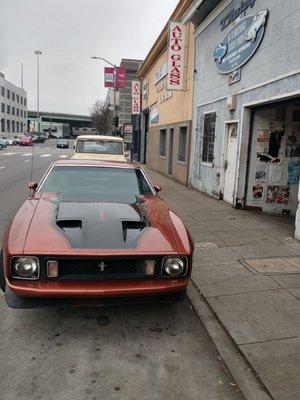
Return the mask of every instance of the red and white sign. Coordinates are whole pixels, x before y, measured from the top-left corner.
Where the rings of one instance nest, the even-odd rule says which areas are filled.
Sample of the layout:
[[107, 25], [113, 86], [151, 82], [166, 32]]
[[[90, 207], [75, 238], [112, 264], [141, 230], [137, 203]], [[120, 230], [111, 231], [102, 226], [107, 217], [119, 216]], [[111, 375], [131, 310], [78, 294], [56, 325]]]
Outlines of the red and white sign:
[[174, 21], [170, 21], [169, 28], [168, 58], [168, 65], [167, 88], [169, 90], [183, 90], [184, 61], [185, 34], [185, 25], [179, 22]]
[[[116, 88], [124, 88], [126, 85], [126, 68], [118, 67], [116, 67]], [[112, 67], [105, 67], [104, 70], [104, 86], [109, 88], [113, 88], [114, 86], [114, 68]]]
[[132, 114], [137, 115], [135, 114], [140, 114], [140, 109], [141, 105], [140, 100], [140, 82], [138, 81], [132, 81]]

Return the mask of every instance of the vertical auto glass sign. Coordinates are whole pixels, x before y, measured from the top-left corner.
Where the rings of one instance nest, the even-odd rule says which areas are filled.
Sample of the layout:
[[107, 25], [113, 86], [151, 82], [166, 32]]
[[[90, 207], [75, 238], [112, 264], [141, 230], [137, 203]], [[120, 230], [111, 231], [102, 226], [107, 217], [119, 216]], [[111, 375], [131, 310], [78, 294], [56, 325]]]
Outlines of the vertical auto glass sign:
[[179, 22], [174, 21], [170, 21], [169, 28], [168, 58], [167, 63], [168, 63], [167, 88], [169, 90], [183, 90], [184, 59], [185, 35], [185, 25]]
[[132, 84], [132, 113], [133, 115], [140, 114], [140, 82], [138, 81], [133, 81]]

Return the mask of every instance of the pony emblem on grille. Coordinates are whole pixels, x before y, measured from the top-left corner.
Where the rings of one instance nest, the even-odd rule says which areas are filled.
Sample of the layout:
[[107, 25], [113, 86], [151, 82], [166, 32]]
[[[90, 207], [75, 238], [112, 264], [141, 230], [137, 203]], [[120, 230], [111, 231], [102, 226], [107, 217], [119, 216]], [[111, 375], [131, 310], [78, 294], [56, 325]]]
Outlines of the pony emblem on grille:
[[107, 264], [106, 264], [102, 261], [99, 265], [98, 263], [98, 268], [99, 268], [101, 272], [105, 272], [104, 271], [107, 266]]

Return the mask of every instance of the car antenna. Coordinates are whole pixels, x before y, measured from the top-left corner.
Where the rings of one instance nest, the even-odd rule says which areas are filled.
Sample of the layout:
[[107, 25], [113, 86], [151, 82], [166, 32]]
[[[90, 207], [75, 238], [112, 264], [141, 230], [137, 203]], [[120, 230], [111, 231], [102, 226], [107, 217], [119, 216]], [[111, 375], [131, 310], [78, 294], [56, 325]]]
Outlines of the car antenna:
[[[30, 178], [29, 182], [32, 182], [33, 174], [33, 169], [34, 153], [34, 143], [32, 143], [32, 147], [31, 162], [30, 174]], [[29, 190], [29, 198], [31, 193], [30, 192], [30, 187]]]

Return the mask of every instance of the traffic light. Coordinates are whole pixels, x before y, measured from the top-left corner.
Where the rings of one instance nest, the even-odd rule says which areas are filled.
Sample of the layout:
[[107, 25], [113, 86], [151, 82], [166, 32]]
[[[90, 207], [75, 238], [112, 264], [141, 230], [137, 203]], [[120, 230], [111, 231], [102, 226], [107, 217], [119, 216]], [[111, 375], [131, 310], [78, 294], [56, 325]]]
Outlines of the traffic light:
[[112, 123], [114, 127], [118, 127], [119, 123], [119, 117], [117, 116], [112, 118]]

